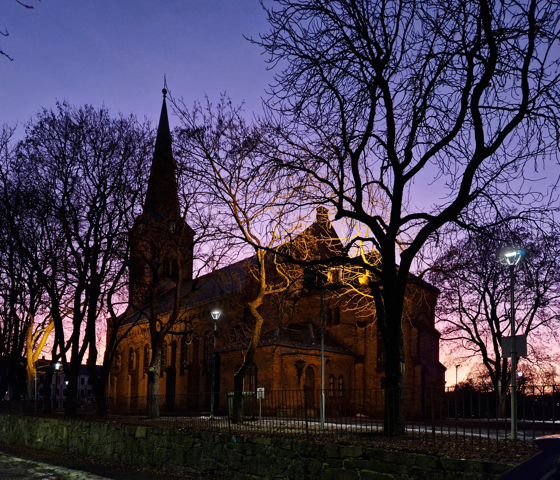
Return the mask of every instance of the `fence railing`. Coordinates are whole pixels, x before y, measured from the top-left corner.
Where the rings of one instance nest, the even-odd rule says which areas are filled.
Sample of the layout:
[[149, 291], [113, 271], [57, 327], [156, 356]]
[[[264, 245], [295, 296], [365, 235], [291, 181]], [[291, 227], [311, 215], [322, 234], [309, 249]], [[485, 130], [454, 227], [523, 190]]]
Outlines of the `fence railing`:
[[[356, 442], [368, 442], [382, 437], [384, 422], [395, 422], [384, 410], [385, 402], [397, 393], [386, 389], [363, 390], [325, 390], [325, 422], [321, 425], [320, 416], [321, 392], [317, 390], [267, 391], [262, 396], [255, 392], [242, 392], [242, 421], [234, 423], [233, 408], [233, 393], [214, 393], [213, 416], [210, 407], [212, 395], [208, 393], [160, 395], [158, 399], [161, 416], [157, 419], [148, 419], [148, 400], [146, 396], [97, 399], [106, 403], [109, 415], [120, 417], [122, 421], [147, 421], [162, 426], [232, 433], [259, 434], [304, 437], [328, 436], [334, 439]], [[495, 392], [458, 389], [407, 389], [404, 396], [406, 433], [402, 439], [410, 444], [408, 448], [417, 448], [423, 445], [423, 450], [432, 450], [442, 453], [451, 446], [483, 449], [488, 452], [498, 452], [511, 443], [514, 452], [528, 455], [535, 452], [531, 439], [540, 436], [560, 433], [560, 385], [526, 387], [518, 395], [518, 435], [516, 439], [510, 439], [510, 417], [511, 395], [498, 396]], [[0, 403], [0, 412], [39, 413], [43, 410], [43, 402], [12, 402]], [[95, 415], [97, 405], [84, 402], [79, 410], [82, 414]], [[62, 401], [53, 406], [59, 413], [64, 406]]]

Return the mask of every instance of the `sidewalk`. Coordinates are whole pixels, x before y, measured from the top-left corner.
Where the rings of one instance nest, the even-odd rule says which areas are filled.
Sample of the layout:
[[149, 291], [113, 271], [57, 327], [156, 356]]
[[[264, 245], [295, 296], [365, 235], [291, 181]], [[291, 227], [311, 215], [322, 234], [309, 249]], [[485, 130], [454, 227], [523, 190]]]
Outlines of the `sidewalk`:
[[181, 472], [164, 469], [153, 469], [136, 467], [118, 462], [111, 462], [90, 458], [31, 449], [26, 447], [5, 444], [0, 442], [0, 480], [138, 480], [171, 480], [184, 479], [197, 480], [224, 479], [219, 476], [205, 476], [191, 475]]
[[51, 480], [107, 480], [107, 478], [81, 471], [68, 469], [63, 467], [50, 465], [29, 460], [22, 459], [6, 453], [0, 452], [0, 478], [3, 480], [20, 480], [24, 479]]

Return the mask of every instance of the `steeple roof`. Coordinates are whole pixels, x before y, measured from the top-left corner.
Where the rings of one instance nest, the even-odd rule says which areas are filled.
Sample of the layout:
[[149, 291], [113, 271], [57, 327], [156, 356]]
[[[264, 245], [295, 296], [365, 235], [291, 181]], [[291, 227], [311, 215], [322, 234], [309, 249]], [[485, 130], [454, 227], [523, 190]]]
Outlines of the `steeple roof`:
[[176, 164], [173, 157], [171, 136], [166, 103], [166, 97], [167, 91], [164, 87], [163, 91], [163, 101], [158, 128], [153, 158], [145, 201], [144, 206], [144, 215], [159, 220], [175, 219], [179, 217], [180, 213], [176, 175]]

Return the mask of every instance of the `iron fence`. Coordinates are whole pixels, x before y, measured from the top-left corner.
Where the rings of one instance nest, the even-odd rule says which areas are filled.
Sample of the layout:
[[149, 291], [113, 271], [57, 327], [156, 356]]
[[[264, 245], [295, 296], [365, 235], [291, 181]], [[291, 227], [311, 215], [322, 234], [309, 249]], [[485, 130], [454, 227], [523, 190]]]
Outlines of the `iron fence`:
[[[160, 414], [159, 418], [148, 418], [148, 397], [115, 397], [96, 400], [105, 403], [110, 416], [124, 422], [148, 422], [153, 425], [237, 434], [261, 434], [336, 441], [374, 443], [382, 440], [384, 423], [397, 421], [384, 409], [385, 403], [396, 393], [386, 389], [324, 391], [325, 411], [323, 424], [320, 416], [321, 392], [317, 390], [269, 391], [261, 395], [257, 392], [242, 392], [242, 421], [236, 421], [233, 412], [233, 393], [215, 393], [213, 415], [210, 408], [211, 393], [160, 395], [158, 401]], [[454, 450], [459, 451], [465, 456], [465, 450], [478, 452], [478, 456], [520, 459], [536, 452], [532, 442], [535, 437], [558, 433], [560, 429], [560, 385], [526, 387], [518, 393], [518, 438], [510, 439], [511, 422], [509, 418], [511, 397], [509, 393], [501, 397], [494, 392], [462, 389], [442, 389], [406, 390], [404, 395], [405, 433], [399, 440], [401, 448], [444, 453]], [[0, 411], [16, 413], [40, 413], [43, 409], [42, 402], [12, 402], [0, 404]], [[86, 404], [77, 410], [82, 415], [96, 415], [96, 404]], [[64, 405], [57, 404], [54, 411], [60, 413]]]

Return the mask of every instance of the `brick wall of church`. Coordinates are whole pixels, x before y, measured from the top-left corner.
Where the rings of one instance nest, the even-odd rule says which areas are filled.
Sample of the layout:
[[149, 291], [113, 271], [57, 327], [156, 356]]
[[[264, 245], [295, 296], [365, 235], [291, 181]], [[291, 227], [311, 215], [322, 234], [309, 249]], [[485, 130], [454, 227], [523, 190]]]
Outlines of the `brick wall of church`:
[[[359, 311], [341, 308], [344, 302], [334, 295], [325, 297], [325, 328], [352, 352], [352, 356], [327, 352], [325, 356], [325, 388], [338, 390], [340, 381], [344, 390], [369, 390], [370, 402], [381, 408], [384, 371], [383, 356], [378, 351], [379, 337], [373, 315], [364, 308]], [[189, 326], [193, 331], [185, 344], [182, 336], [168, 336], [166, 354], [167, 364], [160, 378], [160, 395], [166, 395], [171, 384], [178, 395], [210, 391], [210, 354], [213, 324], [210, 316], [211, 304], [190, 308], [188, 316], [191, 320]], [[433, 310], [437, 293], [412, 286], [418, 291], [411, 293], [403, 323], [403, 331], [406, 355], [406, 383], [408, 390], [419, 390], [423, 387], [443, 386], [443, 370], [438, 361], [439, 347], [439, 334], [434, 328]], [[317, 350], [299, 349], [269, 346], [257, 350], [254, 361], [257, 369], [256, 382], [250, 388], [264, 387], [267, 392], [282, 390], [303, 390], [306, 380], [305, 371], [309, 365], [314, 373], [314, 389], [320, 389], [320, 358]], [[136, 327], [120, 346], [120, 355], [113, 370], [111, 396], [142, 396], [146, 395], [147, 377], [146, 346], [149, 342], [146, 325]], [[266, 301], [262, 312], [270, 312], [262, 332], [282, 323], [282, 317], [287, 317], [286, 324], [298, 318], [302, 322], [313, 322], [319, 327], [320, 295], [303, 296], [294, 306]], [[221, 302], [223, 313], [218, 325], [217, 350], [233, 343], [237, 326], [243, 321], [243, 303], [247, 300], [240, 295]], [[242, 351], [220, 353], [219, 392], [233, 391], [233, 373], [243, 360]], [[421, 411], [426, 400], [412, 393], [407, 396], [409, 405], [415, 411]], [[295, 362], [301, 359], [306, 363], [299, 381]], [[178, 324], [178, 331], [186, 325]], [[219, 300], [212, 305], [220, 305]], [[335, 310], [340, 307], [340, 314]]]

